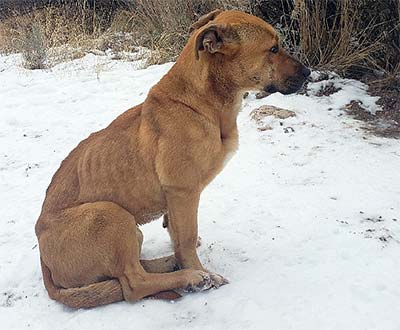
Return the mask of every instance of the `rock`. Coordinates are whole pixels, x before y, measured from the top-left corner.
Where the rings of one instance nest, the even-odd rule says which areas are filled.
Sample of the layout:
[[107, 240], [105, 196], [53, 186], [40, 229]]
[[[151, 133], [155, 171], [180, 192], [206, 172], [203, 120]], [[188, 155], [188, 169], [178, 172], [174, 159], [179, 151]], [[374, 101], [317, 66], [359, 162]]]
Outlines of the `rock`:
[[292, 111], [270, 105], [264, 105], [254, 110], [250, 113], [251, 118], [257, 122], [261, 121], [264, 118], [268, 116], [274, 116], [275, 118], [282, 119], [287, 119], [287, 118], [296, 116], [296, 113]]
[[264, 105], [252, 111], [250, 114], [251, 119], [255, 120], [257, 124], [258, 128], [256, 128], [260, 131], [272, 130], [272, 127], [268, 125], [263, 122], [263, 119], [269, 116], [272, 116], [279, 119], [287, 119], [287, 118], [296, 116], [295, 112], [285, 109], [269, 105]]

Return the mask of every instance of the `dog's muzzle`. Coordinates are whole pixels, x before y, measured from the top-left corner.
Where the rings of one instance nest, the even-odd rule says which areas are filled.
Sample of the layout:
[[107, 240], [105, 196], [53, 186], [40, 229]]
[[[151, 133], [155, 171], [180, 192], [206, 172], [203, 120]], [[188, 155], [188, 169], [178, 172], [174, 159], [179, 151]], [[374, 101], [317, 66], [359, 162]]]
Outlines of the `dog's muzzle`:
[[302, 65], [297, 75], [287, 78], [282, 85], [283, 86], [278, 86], [274, 84], [272, 84], [265, 86], [264, 91], [271, 94], [277, 92], [279, 92], [285, 95], [295, 93], [300, 90], [304, 83], [310, 75], [311, 73], [310, 69]]

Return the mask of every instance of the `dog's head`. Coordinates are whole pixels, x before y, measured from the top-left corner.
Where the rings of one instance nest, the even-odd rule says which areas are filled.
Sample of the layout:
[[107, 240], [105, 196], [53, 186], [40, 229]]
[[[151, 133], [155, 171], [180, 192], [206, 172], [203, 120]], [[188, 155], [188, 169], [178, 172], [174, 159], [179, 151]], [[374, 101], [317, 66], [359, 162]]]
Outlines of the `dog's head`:
[[207, 61], [218, 68], [218, 73], [227, 77], [238, 86], [244, 90], [259, 89], [272, 93], [277, 91], [286, 94], [294, 93], [300, 89], [304, 82], [310, 74], [310, 70], [297, 60], [286, 53], [280, 44], [278, 34], [269, 24], [254, 16], [238, 11], [227, 11], [215, 10], [199, 19], [192, 27], [194, 42], [194, 52], [197, 60]]

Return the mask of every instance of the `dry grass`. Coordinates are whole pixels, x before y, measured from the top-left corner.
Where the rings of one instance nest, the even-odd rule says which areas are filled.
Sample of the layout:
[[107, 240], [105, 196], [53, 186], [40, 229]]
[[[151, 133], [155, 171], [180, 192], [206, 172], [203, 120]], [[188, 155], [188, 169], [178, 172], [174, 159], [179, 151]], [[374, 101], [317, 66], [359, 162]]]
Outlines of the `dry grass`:
[[138, 0], [133, 13], [132, 20], [135, 24], [138, 32], [136, 36], [139, 43], [143, 45], [151, 50], [151, 56], [148, 63], [157, 64], [176, 59], [186, 42], [189, 36], [189, 26], [194, 22], [202, 15], [216, 8], [229, 9], [237, 9], [250, 12], [250, 2], [247, 0], [189, 0], [185, 1], [179, 0]]
[[[79, 2], [68, 2], [62, 6], [50, 6], [25, 13], [16, 12], [0, 22], [0, 37], [3, 42], [0, 45], [0, 53], [7, 53], [17, 52], [28, 53], [34, 51], [22, 41], [30, 38], [33, 25], [41, 31], [42, 43], [35, 43], [38, 48], [35, 52], [46, 52], [50, 48], [47, 64], [51, 66], [61, 61], [81, 56], [86, 52], [96, 50], [103, 51], [110, 48], [116, 52], [115, 58], [123, 58], [122, 53], [133, 51], [138, 46], [147, 47], [150, 51], [149, 64], [158, 64], [175, 59], [185, 44], [189, 35], [188, 28], [198, 17], [216, 8], [250, 10], [249, 0], [138, 0], [134, 2], [125, 0], [123, 7], [117, 10], [107, 6], [100, 8], [90, 8], [86, 5], [87, 1]], [[27, 63], [28, 68], [33, 66]]]
[[310, 66], [327, 70], [333, 70], [342, 74], [357, 71], [363, 71], [372, 67], [377, 67], [376, 54], [384, 48], [383, 35], [376, 35], [376, 29], [383, 23], [378, 21], [362, 22], [362, 11], [366, 9], [361, 6], [362, 1], [343, 0], [337, 2], [334, 14], [329, 6], [330, 2], [326, 0], [318, 1], [298, 0], [291, 15], [291, 20], [284, 25], [285, 27], [281, 30], [289, 47], [293, 49], [300, 59]]
[[[112, 13], [101, 12], [76, 4], [67, 4], [60, 7], [50, 6], [21, 14], [16, 12], [0, 22], [0, 53], [9, 53], [22, 52], [26, 68], [35, 68], [34, 59], [40, 54], [47, 54], [46, 66], [51, 66], [60, 62], [82, 56], [86, 53], [95, 50], [103, 50], [114, 47], [120, 51], [133, 51], [132, 41], [124, 34], [115, 35], [110, 32]], [[120, 26], [123, 21], [119, 16]]]
[[[136, 0], [132, 6], [131, 1], [125, 1], [123, 7], [117, 10], [111, 7], [91, 8], [87, 5], [87, 1], [79, 2], [68, 2], [61, 6], [49, 6], [24, 13], [15, 12], [0, 21], [0, 53], [10, 53], [19, 52], [24, 55], [24, 63], [26, 68], [42, 68], [46, 66], [51, 66], [60, 62], [82, 56], [88, 52], [104, 51], [111, 48], [115, 53], [114, 58], [126, 58], [124, 54], [135, 51], [139, 45], [150, 49], [148, 64], [157, 64], [176, 59], [188, 38], [188, 28], [198, 17], [211, 10], [217, 8], [249, 10], [248, 0]], [[42, 64], [36, 63], [40, 53], [42, 58]], [[35, 39], [34, 43], [26, 42]]]

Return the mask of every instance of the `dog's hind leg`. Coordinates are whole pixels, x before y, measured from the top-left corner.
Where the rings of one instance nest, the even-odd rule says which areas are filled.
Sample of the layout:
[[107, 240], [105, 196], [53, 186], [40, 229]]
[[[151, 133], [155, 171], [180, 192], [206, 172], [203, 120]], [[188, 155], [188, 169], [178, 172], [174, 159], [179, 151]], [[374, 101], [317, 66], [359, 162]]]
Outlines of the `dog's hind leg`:
[[[170, 255], [170, 256], [153, 259], [141, 259], [140, 262], [145, 271], [149, 273], [166, 273], [171, 272], [178, 269], [176, 259], [174, 255]], [[136, 229], [139, 244], [139, 248], [140, 254], [143, 241], [143, 234], [138, 226]]]
[[167, 273], [172, 272], [178, 269], [176, 259], [174, 255], [153, 259], [145, 260], [147, 259], [141, 259], [140, 262], [145, 271], [149, 273]]
[[[65, 293], [71, 293], [69, 288], [88, 288], [83, 294], [82, 301], [86, 301], [91, 295], [91, 290], [102, 281], [109, 279], [117, 278], [121, 284], [124, 300], [134, 301], [159, 292], [171, 290], [178, 288], [197, 290], [208, 289], [212, 285], [209, 274], [200, 270], [180, 270], [175, 272], [158, 274], [146, 271], [146, 265], [149, 271], [163, 271], [161, 261], [170, 266], [166, 259], [159, 260], [155, 262], [144, 262], [144, 268], [139, 259], [142, 236], [136, 225], [135, 218], [127, 211], [114, 203], [108, 202], [95, 202], [81, 205], [62, 211], [52, 221], [48, 214], [44, 220], [43, 230], [38, 230], [41, 256], [49, 271], [56, 287], [60, 288], [62, 295], [64, 289], [69, 289]], [[70, 301], [69, 305], [76, 307], [88, 305], [79, 301]], [[90, 302], [90, 306], [105, 303], [99, 300]], [[73, 293], [70, 298], [76, 300], [80, 298]]]

